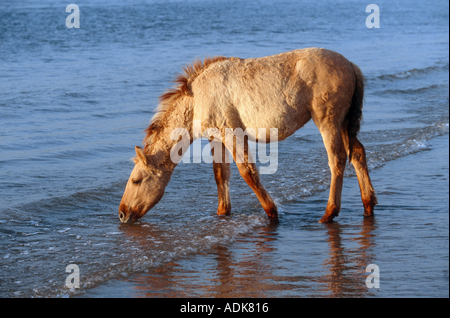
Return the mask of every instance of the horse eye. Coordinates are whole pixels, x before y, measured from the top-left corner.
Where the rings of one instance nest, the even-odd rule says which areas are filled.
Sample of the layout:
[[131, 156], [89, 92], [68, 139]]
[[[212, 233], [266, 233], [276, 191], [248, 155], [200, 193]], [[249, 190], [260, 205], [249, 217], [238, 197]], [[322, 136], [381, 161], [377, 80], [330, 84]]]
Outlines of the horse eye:
[[134, 179], [132, 180], [133, 184], [137, 184], [136, 185], [141, 183], [142, 179], [136, 180]]

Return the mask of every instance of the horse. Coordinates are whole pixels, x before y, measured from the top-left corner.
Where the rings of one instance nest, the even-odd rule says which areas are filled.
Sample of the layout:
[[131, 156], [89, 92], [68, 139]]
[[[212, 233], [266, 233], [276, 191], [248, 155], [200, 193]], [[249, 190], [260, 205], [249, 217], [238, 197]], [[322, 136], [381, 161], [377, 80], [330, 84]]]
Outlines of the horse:
[[[119, 207], [119, 220], [124, 223], [137, 221], [159, 202], [178, 162], [171, 159], [171, 151], [180, 139], [170, 137], [174, 130], [181, 127], [187, 133], [190, 145], [198, 136], [194, 135], [193, 122], [200, 122], [202, 131], [213, 128], [219, 130], [224, 136], [226, 129], [246, 129], [250, 127], [255, 131], [261, 128], [277, 128], [278, 141], [284, 140], [312, 119], [318, 128], [327, 152], [331, 178], [329, 197], [325, 212], [319, 223], [331, 222], [340, 212], [344, 170], [347, 159], [354, 166], [359, 184], [365, 217], [372, 217], [377, 200], [367, 166], [365, 148], [357, 138], [361, 123], [364, 91], [364, 78], [360, 68], [336, 52], [321, 48], [306, 48], [265, 57], [243, 59], [234, 57], [228, 58], [221, 56], [196, 60], [192, 64], [186, 65], [174, 81], [177, 85], [160, 96], [159, 105], [145, 132], [144, 148], [136, 146], [135, 164], [125, 188]], [[221, 142], [221, 156], [214, 156], [213, 169], [218, 191], [217, 215], [228, 215], [232, 212], [229, 189], [230, 165], [228, 153], [232, 155], [240, 174], [256, 195], [271, 223], [279, 223], [276, 203], [261, 183], [257, 167], [252, 161], [247, 140], [269, 142], [269, 135], [257, 134], [243, 137], [236, 135], [231, 143]], [[178, 155], [182, 155], [185, 149], [181, 148]], [[237, 143], [244, 144], [239, 149]]]

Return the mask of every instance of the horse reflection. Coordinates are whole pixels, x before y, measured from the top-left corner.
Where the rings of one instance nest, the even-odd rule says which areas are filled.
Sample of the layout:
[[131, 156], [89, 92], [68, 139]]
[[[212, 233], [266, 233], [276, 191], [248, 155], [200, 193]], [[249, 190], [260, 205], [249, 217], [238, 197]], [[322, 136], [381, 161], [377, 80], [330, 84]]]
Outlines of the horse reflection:
[[[375, 248], [374, 237], [373, 231], [376, 227], [375, 219], [365, 218], [361, 224], [361, 228], [356, 237], [349, 239], [342, 239], [349, 233], [344, 233], [345, 226], [335, 223], [326, 224], [328, 234], [329, 254], [328, 258], [324, 263], [324, 268], [329, 270], [329, 274], [322, 277], [320, 281], [326, 285], [326, 292], [331, 297], [362, 297], [368, 294], [369, 291], [365, 284], [365, 269], [369, 264], [373, 263], [373, 252]], [[356, 242], [358, 246], [356, 248], [348, 247], [352, 242]]]
[[[357, 227], [332, 223], [326, 225], [328, 255], [321, 268], [313, 269], [313, 276], [308, 268], [308, 273], [292, 263], [286, 270], [285, 264], [279, 262], [279, 246], [284, 243], [279, 238], [281, 229], [276, 225], [262, 226], [257, 233], [240, 235], [234, 243], [228, 246], [224, 244], [215, 244], [211, 248], [198, 251], [189, 256], [176, 256], [158, 265], [149, 267], [147, 272], [133, 277], [132, 281], [135, 285], [136, 297], [253, 297], [257, 298], [295, 296], [324, 297], [363, 297], [371, 294], [365, 284], [365, 267], [374, 262], [375, 236], [373, 232], [377, 227], [374, 219], [366, 218]], [[177, 249], [169, 235], [162, 235], [169, 230], [150, 224], [123, 224], [120, 228], [134, 247], [142, 253], [154, 254], [161, 250]], [[304, 257], [315, 257], [313, 254]], [[183, 240], [182, 236], [176, 239]], [[351, 233], [356, 228], [357, 232]]]

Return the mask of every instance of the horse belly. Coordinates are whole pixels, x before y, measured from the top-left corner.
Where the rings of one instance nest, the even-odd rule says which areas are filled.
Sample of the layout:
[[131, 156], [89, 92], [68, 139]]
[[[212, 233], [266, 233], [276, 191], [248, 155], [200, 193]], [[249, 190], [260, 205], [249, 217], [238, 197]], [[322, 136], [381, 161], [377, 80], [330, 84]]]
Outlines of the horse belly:
[[271, 129], [277, 129], [278, 135], [278, 142], [285, 139], [293, 134], [311, 119], [311, 116], [309, 112], [306, 108], [294, 109], [286, 105], [286, 107], [269, 107], [255, 111], [243, 111], [240, 115], [243, 125], [249, 132], [248, 134], [252, 141], [256, 141], [257, 137], [253, 132], [257, 132], [259, 128], [264, 128], [266, 131], [266, 141], [270, 140], [269, 135]]

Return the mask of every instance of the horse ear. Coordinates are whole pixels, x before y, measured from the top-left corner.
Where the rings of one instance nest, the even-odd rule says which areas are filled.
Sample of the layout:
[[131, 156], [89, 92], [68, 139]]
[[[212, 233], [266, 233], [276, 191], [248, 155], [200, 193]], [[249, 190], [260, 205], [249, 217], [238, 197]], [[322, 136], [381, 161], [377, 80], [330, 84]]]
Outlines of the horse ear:
[[147, 157], [144, 152], [142, 148], [138, 146], [135, 146], [136, 153], [137, 159], [138, 159], [144, 163], [146, 165], [148, 165], [148, 161]]

